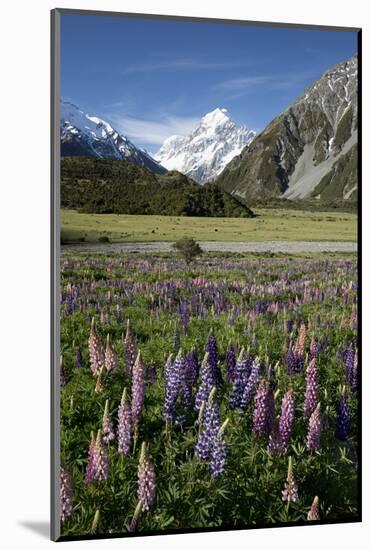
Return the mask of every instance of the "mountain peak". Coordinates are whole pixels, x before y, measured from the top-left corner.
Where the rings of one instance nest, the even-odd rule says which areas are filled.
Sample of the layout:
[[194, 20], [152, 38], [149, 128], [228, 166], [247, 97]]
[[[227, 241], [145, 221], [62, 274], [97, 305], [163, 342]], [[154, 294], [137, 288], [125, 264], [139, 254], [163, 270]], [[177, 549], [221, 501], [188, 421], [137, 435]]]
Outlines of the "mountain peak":
[[244, 147], [255, 137], [255, 132], [247, 128], [238, 126], [232, 121], [227, 110], [223, 108], [217, 108], [203, 116], [194, 130], [187, 137], [177, 136], [171, 136], [165, 140], [159, 151], [153, 157], [169, 170], [176, 170], [187, 175], [199, 183], [203, 183], [214, 180], [232, 158], [239, 154]]
[[143, 165], [152, 170], [153, 172], [163, 174], [166, 170], [158, 164], [147, 152], [142, 150], [137, 147], [125, 136], [111, 126], [108, 122], [97, 116], [84, 113], [79, 107], [72, 103], [67, 101], [61, 100], [60, 109], [60, 118], [61, 152], [62, 156], [80, 156], [122, 160], [125, 159], [136, 164]]

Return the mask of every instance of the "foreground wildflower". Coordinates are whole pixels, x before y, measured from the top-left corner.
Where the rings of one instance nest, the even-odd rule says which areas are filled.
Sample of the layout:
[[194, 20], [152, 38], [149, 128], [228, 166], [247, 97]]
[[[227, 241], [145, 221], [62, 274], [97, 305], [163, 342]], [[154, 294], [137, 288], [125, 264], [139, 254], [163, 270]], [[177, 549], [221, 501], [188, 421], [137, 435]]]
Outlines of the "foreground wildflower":
[[103, 441], [105, 444], [109, 444], [114, 438], [115, 437], [113, 429], [113, 426], [111, 418], [109, 411], [109, 401], [107, 398], [105, 405], [104, 413], [103, 417], [102, 436]]
[[134, 513], [129, 526], [128, 531], [130, 532], [134, 532], [137, 530], [139, 522], [139, 518], [142, 510], [142, 504], [140, 500], [137, 505]]
[[99, 337], [96, 330], [95, 320], [93, 316], [91, 323], [90, 336], [89, 334], [88, 346], [90, 366], [92, 372], [94, 376], [97, 376], [101, 369], [104, 365], [104, 355]]
[[219, 356], [216, 338], [214, 336], [210, 330], [208, 340], [205, 351], [209, 353], [209, 361], [213, 378], [213, 385], [215, 386], [220, 385], [222, 381], [222, 377], [219, 362]]
[[282, 400], [281, 410], [281, 414], [279, 422], [279, 432], [281, 440], [283, 453], [287, 450], [293, 427], [294, 419], [294, 394], [291, 388], [284, 396]]
[[260, 371], [260, 363], [259, 358], [255, 358], [252, 364], [251, 369], [250, 375], [244, 389], [241, 397], [240, 406], [242, 410], [246, 410], [251, 400], [254, 396], [256, 392]]
[[65, 467], [61, 466], [60, 471], [60, 517], [62, 522], [66, 520], [66, 518], [72, 515], [73, 508], [72, 505], [72, 486], [71, 477], [69, 473]]
[[307, 368], [306, 373], [306, 386], [304, 406], [304, 413], [306, 417], [310, 417], [317, 405], [318, 399], [318, 372], [315, 357], [310, 362]]
[[107, 372], [115, 371], [117, 368], [117, 356], [111, 344], [109, 334], [107, 334], [107, 337], [105, 353], [105, 367]]
[[280, 418], [278, 424], [272, 427], [269, 437], [268, 450], [271, 454], [278, 455], [283, 454], [287, 451], [293, 427], [294, 419], [294, 408], [295, 404], [293, 391], [291, 388], [284, 396], [282, 400]]
[[320, 520], [319, 500], [319, 496], [315, 496], [310, 509], [308, 512], [307, 516], [307, 520], [310, 521], [316, 521]]
[[227, 382], [233, 382], [235, 374], [236, 362], [236, 355], [234, 350], [230, 343], [229, 345], [226, 352], [226, 378]]
[[130, 325], [130, 319], [127, 322], [127, 327], [125, 337], [123, 337], [123, 341], [125, 356], [125, 362], [126, 374], [131, 377], [133, 368], [137, 354], [135, 338]]
[[156, 478], [154, 469], [148, 458], [145, 441], [142, 444], [138, 468], [138, 499], [141, 504], [141, 510], [146, 511], [154, 504], [156, 493]]
[[100, 519], [100, 509], [96, 510], [93, 520], [90, 532], [93, 535], [97, 534], [98, 532], [99, 525]]
[[322, 421], [320, 409], [320, 402], [317, 406], [313, 412], [309, 420], [309, 424], [307, 438], [307, 449], [310, 451], [320, 451], [320, 440], [322, 425]]
[[345, 389], [343, 389], [340, 394], [338, 406], [338, 412], [336, 422], [336, 430], [335, 435], [338, 440], [345, 441], [348, 439], [349, 435], [350, 424], [349, 411], [347, 399], [347, 394], [345, 393]]
[[250, 357], [246, 354], [244, 348], [242, 348], [237, 359], [235, 369], [232, 389], [230, 401], [229, 405], [232, 410], [241, 406], [241, 401], [244, 390], [249, 378], [251, 370], [252, 361]]
[[126, 455], [130, 453], [131, 438], [132, 422], [131, 411], [127, 396], [127, 392], [126, 387], [123, 392], [121, 400], [118, 411], [117, 439], [118, 441], [118, 453]]
[[253, 413], [253, 430], [256, 434], [262, 436], [268, 436], [271, 428], [272, 420], [272, 405], [271, 400], [273, 393], [269, 386], [267, 382], [262, 380], [259, 385], [256, 395], [255, 400], [255, 407]]
[[178, 353], [176, 360], [178, 370], [179, 368], [180, 384], [180, 399], [182, 407], [187, 410], [191, 407], [192, 403], [192, 396], [194, 375], [193, 366], [189, 364], [186, 358], [182, 354]]
[[202, 461], [206, 461], [210, 459], [212, 449], [217, 435], [220, 428], [220, 413], [218, 404], [214, 398], [215, 392], [215, 388], [213, 388], [206, 402], [202, 416], [200, 419], [200, 427], [197, 444], [196, 443], [195, 452], [196, 456]]
[[213, 443], [211, 451], [211, 458], [210, 465], [212, 476], [215, 478], [221, 477], [224, 473], [225, 469], [227, 456], [226, 445], [224, 438], [224, 432], [229, 420], [228, 418], [223, 424], [219, 430]]
[[88, 462], [86, 470], [85, 481], [86, 483], [90, 483], [94, 481], [99, 481], [106, 480], [108, 477], [109, 466], [107, 449], [103, 443], [102, 444], [101, 430], [98, 430], [97, 437], [95, 438], [93, 433], [92, 435], [88, 453]]
[[206, 352], [200, 369], [200, 378], [201, 380], [200, 385], [195, 397], [195, 410], [199, 411], [203, 401], [207, 401], [209, 395], [213, 387], [213, 377], [211, 367], [209, 361], [209, 354], [210, 353]]
[[102, 431], [98, 430], [97, 437], [95, 442], [94, 453], [94, 480], [99, 481], [106, 480], [108, 477], [108, 472], [109, 468], [107, 448], [102, 442], [101, 432]]
[[187, 369], [189, 380], [189, 384], [193, 387], [194, 387], [196, 383], [199, 370], [197, 351], [194, 348], [188, 355], [187, 353], [186, 359], [188, 366], [188, 371]]
[[163, 419], [165, 420], [174, 421], [176, 416], [176, 404], [180, 387], [180, 373], [179, 366], [183, 364], [183, 357], [180, 349], [176, 359], [176, 360], [172, 362], [172, 355], [170, 355], [166, 363], [165, 368], [166, 386], [165, 393], [165, 397], [163, 409]]
[[284, 488], [282, 492], [282, 500], [289, 502], [297, 502], [298, 498], [298, 489], [293, 473], [292, 457], [290, 455], [288, 463], [288, 470], [287, 477]]
[[302, 357], [304, 353], [306, 338], [307, 329], [304, 323], [303, 322], [300, 326], [298, 335], [294, 351], [298, 356]]
[[140, 350], [139, 350], [132, 372], [132, 400], [131, 404], [132, 416], [133, 427], [135, 432], [137, 432], [141, 416], [144, 403], [145, 389], [145, 371], [142, 359]]
[[93, 432], [91, 435], [91, 439], [88, 451], [88, 460], [86, 470], [85, 479], [85, 483], [90, 483], [94, 481], [95, 471], [95, 444], [96, 440]]

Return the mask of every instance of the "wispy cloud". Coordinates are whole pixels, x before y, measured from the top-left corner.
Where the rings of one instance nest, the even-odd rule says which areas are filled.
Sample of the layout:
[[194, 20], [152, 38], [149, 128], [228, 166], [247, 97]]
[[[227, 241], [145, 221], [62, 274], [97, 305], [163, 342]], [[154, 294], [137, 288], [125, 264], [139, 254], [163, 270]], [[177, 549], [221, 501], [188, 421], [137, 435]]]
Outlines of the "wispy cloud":
[[179, 70], [204, 70], [227, 69], [232, 69], [238, 67], [246, 66], [248, 64], [235, 61], [223, 61], [219, 62], [203, 60], [199, 60], [188, 58], [171, 58], [169, 59], [161, 59], [160, 61], [156, 60], [152, 62], [130, 65], [122, 69], [122, 74], [126, 74], [152, 72]]
[[236, 78], [225, 80], [214, 85], [212, 89], [218, 90], [231, 91], [235, 91], [244, 90], [253, 87], [266, 84], [272, 80], [272, 77], [267, 75], [262, 75], [260, 76], [251, 76]]
[[287, 90], [304, 83], [312, 79], [317, 75], [311, 71], [299, 71], [285, 74], [273, 75], [254, 75], [229, 79], [217, 83], [211, 88], [214, 90], [229, 93], [228, 99], [236, 99], [248, 94], [251, 89], [255, 89], [259, 87], [268, 87], [272, 90]]
[[196, 117], [164, 116], [161, 120], [140, 119], [128, 116], [112, 115], [110, 118], [117, 128], [125, 135], [134, 141], [138, 141], [144, 143], [158, 145], [162, 145], [165, 139], [174, 134], [184, 136], [188, 134], [194, 129], [200, 119]]

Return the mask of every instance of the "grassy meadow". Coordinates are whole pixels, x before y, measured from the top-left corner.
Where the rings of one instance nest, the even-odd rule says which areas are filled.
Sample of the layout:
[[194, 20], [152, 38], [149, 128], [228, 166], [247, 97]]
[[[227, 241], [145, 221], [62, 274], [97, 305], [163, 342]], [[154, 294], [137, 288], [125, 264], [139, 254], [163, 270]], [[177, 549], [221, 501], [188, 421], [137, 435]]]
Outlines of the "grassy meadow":
[[252, 219], [240, 218], [212, 218], [135, 215], [93, 214], [80, 213], [74, 210], [61, 210], [62, 242], [74, 242], [79, 241], [94, 242], [106, 237], [112, 242], [127, 242], [174, 241], [182, 237], [192, 237], [202, 241], [263, 241], [276, 240], [355, 241], [357, 229], [357, 214], [340, 212], [313, 212], [296, 210], [268, 209], [255, 209], [256, 217]]

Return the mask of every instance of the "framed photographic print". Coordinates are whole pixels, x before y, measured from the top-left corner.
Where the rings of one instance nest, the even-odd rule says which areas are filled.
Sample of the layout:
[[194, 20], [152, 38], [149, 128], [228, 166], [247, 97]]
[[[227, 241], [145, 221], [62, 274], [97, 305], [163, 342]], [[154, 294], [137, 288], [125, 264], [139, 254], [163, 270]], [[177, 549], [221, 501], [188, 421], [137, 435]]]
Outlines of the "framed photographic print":
[[361, 29], [57, 9], [52, 11], [52, 539], [70, 540], [361, 521], [361, 375], [359, 351], [360, 322], [360, 233]]

